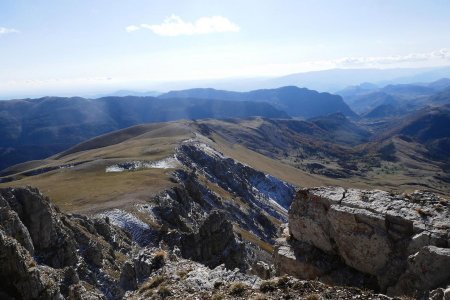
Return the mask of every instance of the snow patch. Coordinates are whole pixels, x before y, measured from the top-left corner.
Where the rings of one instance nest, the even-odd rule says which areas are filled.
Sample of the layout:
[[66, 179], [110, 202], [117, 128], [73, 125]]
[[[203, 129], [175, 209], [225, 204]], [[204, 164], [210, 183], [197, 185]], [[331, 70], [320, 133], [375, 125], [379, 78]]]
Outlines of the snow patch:
[[176, 158], [177, 157], [171, 157], [158, 161], [150, 163], [150, 168], [165, 169], [175, 168], [179, 166], [180, 163], [179, 162]]
[[129, 171], [133, 171], [145, 169], [152, 169], [150, 168], [159, 169], [166, 169], [177, 168], [180, 164], [176, 157], [172, 156], [158, 161], [129, 161], [122, 163], [117, 164], [106, 167], [106, 172], [109, 173]]
[[121, 172], [125, 171], [125, 169], [121, 167], [120, 167], [117, 165], [112, 165], [114, 166], [110, 166], [106, 168], [106, 171], [107, 173], [112, 172]]
[[150, 226], [142, 221], [132, 214], [128, 212], [118, 209], [112, 209], [114, 210], [104, 212], [98, 215], [98, 216], [103, 218], [108, 217], [111, 223], [112, 224], [121, 228], [130, 233], [134, 241], [138, 242], [140, 244], [148, 244], [148, 243], [153, 235], [153, 231]]

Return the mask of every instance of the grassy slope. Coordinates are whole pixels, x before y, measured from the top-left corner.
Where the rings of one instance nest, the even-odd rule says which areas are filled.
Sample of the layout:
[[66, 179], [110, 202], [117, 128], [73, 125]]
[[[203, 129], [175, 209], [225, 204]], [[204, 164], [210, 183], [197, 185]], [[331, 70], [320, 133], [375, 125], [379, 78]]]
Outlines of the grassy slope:
[[[76, 146], [86, 150], [65, 155], [57, 155], [51, 159], [46, 160], [40, 167], [62, 165], [70, 163], [85, 162], [72, 168], [59, 169], [35, 176], [27, 177], [16, 181], [0, 184], [0, 187], [33, 185], [38, 187], [66, 212], [94, 212], [111, 208], [124, 207], [132, 203], [147, 200], [157, 193], [175, 185], [169, 180], [170, 170], [158, 169], [150, 169], [132, 172], [110, 173], [105, 172], [106, 167], [120, 162], [132, 160], [146, 160], [155, 161], [172, 155], [180, 142], [193, 136], [188, 128], [182, 123], [166, 123], [149, 126], [147, 131], [129, 136], [121, 142], [101, 148], [96, 148], [105, 141], [105, 136], [85, 142], [90, 145], [90, 149], [82, 144]], [[124, 134], [119, 130], [118, 135]]]
[[[202, 125], [220, 127], [228, 134], [218, 134], [212, 130], [210, 137], [215, 141], [210, 144], [226, 155], [264, 172], [301, 187], [332, 185], [372, 189], [377, 188], [386, 190], [405, 191], [421, 188], [427, 188], [446, 194], [450, 194], [449, 188], [433, 181], [433, 176], [438, 169], [432, 162], [418, 156], [417, 147], [398, 139], [393, 139], [400, 160], [396, 162], [386, 162], [362, 176], [355, 176], [343, 179], [334, 179], [319, 175], [309, 173], [296, 167], [287, 159], [272, 158], [244, 147], [238, 140], [244, 136], [253, 137], [258, 141], [256, 137], [259, 128], [267, 123], [261, 119], [252, 119], [243, 121], [233, 122], [210, 120], [195, 122], [184, 121], [135, 126], [131, 128], [94, 138], [46, 160], [30, 162], [10, 168], [10, 173], [51, 166], [56, 166], [70, 163], [85, 162], [72, 168], [56, 170], [14, 181], [0, 184], [0, 187], [32, 185], [38, 187], [49, 196], [64, 210], [70, 212], [94, 212], [114, 208], [125, 208], [134, 203], [148, 200], [154, 195], [174, 185], [169, 179], [171, 170], [157, 169], [150, 169], [132, 172], [114, 173], [106, 173], [105, 168], [116, 163], [131, 160], [158, 160], [172, 155], [180, 142], [193, 137]], [[237, 137], [233, 136], [233, 132], [246, 133]], [[219, 195], [226, 191], [216, 190]], [[213, 190], [218, 187], [209, 187]]]
[[[238, 139], [233, 139], [236, 135], [240, 138], [247, 135], [253, 137], [252, 144], [264, 143], [264, 139], [273, 137], [264, 137], [258, 141], [257, 134], [251, 131], [259, 128], [265, 123], [260, 119], [241, 121], [237, 124], [227, 124], [221, 121], [212, 120], [206, 121], [213, 129], [221, 128], [222, 129], [212, 133], [212, 137], [218, 144], [219, 149], [224, 153], [253, 167], [301, 187], [306, 187], [322, 185], [337, 185], [345, 187], [350, 187], [370, 189], [380, 189], [398, 192], [408, 192], [418, 189], [427, 189], [441, 194], [450, 195], [450, 186], [441, 181], [436, 180], [435, 175], [441, 170], [438, 162], [431, 160], [425, 155], [426, 151], [423, 145], [413, 142], [406, 142], [398, 137], [394, 137], [389, 140], [395, 145], [395, 153], [396, 161], [382, 161], [378, 167], [371, 167], [360, 175], [352, 176], [348, 178], [335, 179], [315, 174], [311, 174], [296, 167], [295, 157], [291, 157], [292, 153], [288, 153], [287, 157], [275, 154], [277, 159], [273, 159], [244, 147]], [[370, 157], [379, 145], [366, 144], [356, 152], [365, 153], [364, 156], [354, 158], [359, 166], [364, 169]], [[305, 158], [304, 162], [317, 162], [332, 167], [334, 158], [313, 158]], [[338, 157], [344, 148], [334, 152]], [[317, 144], [316, 149], [320, 150], [324, 145]], [[273, 135], [283, 134], [275, 131]], [[275, 153], [269, 151], [268, 155]], [[263, 145], [258, 149], [264, 149]], [[349, 149], [347, 153], [354, 150]]]

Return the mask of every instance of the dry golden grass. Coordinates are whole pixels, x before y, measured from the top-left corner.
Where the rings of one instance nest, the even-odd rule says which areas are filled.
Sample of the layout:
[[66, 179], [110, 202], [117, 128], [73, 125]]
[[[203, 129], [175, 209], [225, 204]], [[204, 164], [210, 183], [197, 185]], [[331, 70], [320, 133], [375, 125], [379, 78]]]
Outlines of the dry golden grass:
[[[90, 213], [107, 209], [124, 207], [130, 204], [146, 201], [156, 194], [175, 185], [169, 178], [171, 171], [163, 169], [149, 169], [129, 172], [113, 173], [105, 173], [106, 167], [120, 162], [134, 160], [145, 160], [154, 161], [162, 159], [174, 154], [176, 148], [181, 141], [191, 137], [185, 130], [155, 126], [154, 130], [121, 142], [117, 144], [99, 148], [84, 150], [66, 155], [57, 160], [46, 160], [44, 165], [35, 164], [27, 164], [33, 166], [46, 167], [88, 161], [73, 168], [65, 169], [59, 169], [39, 175], [27, 177], [11, 182], [0, 184], [0, 187], [14, 187], [30, 185], [38, 187], [58, 205], [64, 211]], [[168, 136], [161, 137], [164, 133]]]
[[248, 287], [247, 285], [241, 282], [235, 282], [230, 285], [230, 289], [229, 294], [233, 296], [243, 296], [245, 292]]
[[322, 297], [318, 294], [314, 293], [315, 294], [310, 294], [305, 297], [306, 300], [320, 300], [321, 298]]
[[166, 281], [167, 278], [164, 276], [160, 275], [156, 275], [147, 280], [141, 287], [140, 289], [144, 291], [150, 289], [156, 288], [157, 287], [165, 281]]
[[93, 166], [83, 170], [59, 170], [36, 176], [24, 178], [24, 179], [0, 185], [0, 187], [13, 186], [13, 187], [30, 185], [38, 187], [45, 194], [64, 211], [69, 212], [92, 212], [110, 208], [121, 207], [130, 203], [144, 201], [154, 195], [169, 187], [175, 185], [169, 179], [169, 175], [167, 170], [153, 169], [131, 172], [113, 173], [105, 173], [106, 164], [100, 166]]
[[426, 217], [434, 215], [431, 212], [424, 210], [421, 208], [417, 208], [416, 210], [418, 214], [422, 217]]

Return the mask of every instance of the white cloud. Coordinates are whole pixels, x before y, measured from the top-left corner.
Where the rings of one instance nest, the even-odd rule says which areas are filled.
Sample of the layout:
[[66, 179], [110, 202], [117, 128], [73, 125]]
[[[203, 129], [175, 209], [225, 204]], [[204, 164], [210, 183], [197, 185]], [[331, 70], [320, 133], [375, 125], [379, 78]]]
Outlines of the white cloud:
[[172, 15], [167, 18], [160, 24], [142, 24], [138, 26], [134, 25], [131, 25], [126, 28], [126, 31], [130, 32], [142, 29], [147, 29], [158, 35], [165, 36], [193, 35], [214, 33], [231, 32], [236, 32], [240, 31], [240, 27], [226, 18], [221, 16], [202, 17], [193, 22], [187, 22], [178, 16]]
[[12, 28], [0, 27], [0, 36], [3, 35], [13, 33], [18, 33], [19, 31], [19, 30]]
[[433, 54], [435, 57], [439, 57], [443, 59], [450, 60], [450, 50], [448, 49], [441, 49], [441, 50], [433, 52]]
[[450, 60], [450, 50], [445, 48], [436, 51], [421, 53], [413, 53], [404, 55], [392, 56], [365, 57], [347, 57], [335, 60], [335, 64], [340, 67], [356, 67], [360, 66], [362, 67], [379, 66], [396, 64], [407, 63], [412, 63], [443, 60]]
[[140, 29], [140, 27], [133, 25], [129, 25], [131, 26], [128, 26], [124, 29], [128, 32], [132, 32], [136, 31]]

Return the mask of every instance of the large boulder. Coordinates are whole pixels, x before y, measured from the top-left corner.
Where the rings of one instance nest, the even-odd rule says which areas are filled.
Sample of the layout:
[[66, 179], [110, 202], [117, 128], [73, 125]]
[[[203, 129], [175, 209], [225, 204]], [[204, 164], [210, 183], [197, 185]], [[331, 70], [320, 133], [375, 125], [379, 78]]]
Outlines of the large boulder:
[[[371, 191], [333, 187], [323, 187], [300, 190], [293, 202], [289, 211], [289, 237], [291, 246], [287, 247], [285, 242], [279, 240], [275, 258], [279, 271], [305, 278], [319, 277], [330, 273], [321, 263], [321, 268], [317, 269], [317, 260], [304, 258], [319, 250], [329, 260], [343, 261], [346, 266], [362, 274], [375, 277], [380, 290], [395, 294], [412, 294], [446, 286], [450, 281], [450, 269], [447, 264], [450, 257], [450, 206], [447, 201], [432, 193], [416, 192], [410, 195], [396, 195], [381, 191]], [[300, 262], [303, 270], [317, 270], [314, 272], [300, 272], [292, 271], [295, 265], [292, 261]], [[299, 251], [300, 245], [312, 245], [312, 249], [305, 246]], [[291, 255], [297, 252], [297, 257]]]

